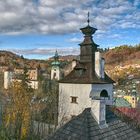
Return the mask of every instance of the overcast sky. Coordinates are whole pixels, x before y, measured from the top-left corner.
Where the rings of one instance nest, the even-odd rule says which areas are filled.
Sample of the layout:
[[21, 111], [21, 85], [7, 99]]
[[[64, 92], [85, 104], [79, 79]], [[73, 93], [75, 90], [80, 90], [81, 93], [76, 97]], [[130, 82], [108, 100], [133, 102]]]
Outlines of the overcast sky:
[[88, 10], [90, 13], [90, 25], [98, 29], [94, 37], [94, 41], [99, 44], [101, 48], [108, 47], [113, 47], [118, 45], [127, 44], [132, 44], [132, 45], [140, 43], [140, 0], [0, 0], [0, 50], [9, 50], [24, 56], [28, 58], [34, 58], [45, 59], [48, 57], [53, 55], [57, 48], [59, 54], [63, 55], [68, 54], [79, 54], [79, 44], [83, 39], [83, 37], [79, 29], [79, 28], [87, 26], [87, 16]]

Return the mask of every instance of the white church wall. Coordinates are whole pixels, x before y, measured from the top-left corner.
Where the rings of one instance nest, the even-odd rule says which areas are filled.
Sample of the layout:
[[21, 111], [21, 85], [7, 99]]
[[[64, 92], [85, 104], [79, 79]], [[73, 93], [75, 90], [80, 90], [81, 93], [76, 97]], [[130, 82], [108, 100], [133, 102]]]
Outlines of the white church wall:
[[[66, 122], [72, 118], [72, 116], [75, 116], [81, 113], [85, 108], [90, 107], [91, 107], [91, 99], [89, 98], [90, 92], [92, 88], [92, 85], [90, 84], [77, 84], [63, 83], [59, 83], [59, 112], [58, 123], [60, 124], [62, 120], [62, 122]], [[73, 97], [77, 97], [77, 103], [71, 103], [71, 98]]]
[[112, 105], [113, 103], [113, 84], [93, 84], [92, 87], [93, 95], [94, 93], [94, 91], [100, 93], [102, 92], [100, 91], [106, 90], [108, 92], [109, 100], [106, 100], [106, 105]]
[[60, 71], [59, 67], [54, 68], [56, 67], [52, 68], [51, 73], [51, 79], [61, 80], [60, 79]]

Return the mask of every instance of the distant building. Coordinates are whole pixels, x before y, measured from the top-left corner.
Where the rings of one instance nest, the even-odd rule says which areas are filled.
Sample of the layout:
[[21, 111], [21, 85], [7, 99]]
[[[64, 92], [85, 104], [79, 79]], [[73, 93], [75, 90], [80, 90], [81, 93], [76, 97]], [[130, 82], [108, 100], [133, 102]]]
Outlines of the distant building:
[[56, 80], [60, 80], [62, 75], [62, 72], [60, 67], [59, 56], [57, 51], [56, 50], [53, 62], [50, 64], [52, 65], [51, 72], [51, 80], [54, 80], [52, 79]]
[[12, 82], [13, 72], [11, 71], [5, 71], [4, 74], [4, 88], [7, 89], [9, 88]]
[[3, 72], [7, 70], [8, 68], [8, 66], [0, 66], [0, 72]]
[[[136, 89], [136, 84], [137, 83], [133, 82], [128, 83], [131, 84], [129, 86], [127, 85], [128, 90], [127, 88], [126, 92], [124, 88], [124, 90], [117, 89], [115, 92], [114, 100], [117, 102], [113, 104], [117, 106], [119, 105], [117, 104], [120, 104], [124, 102], [125, 104], [127, 100], [128, 104], [129, 103], [132, 108], [136, 108], [138, 106], [139, 98], [140, 98], [137, 90]], [[123, 104], [121, 107], [127, 107], [125, 105], [123, 106]], [[123, 99], [120, 99], [121, 98]]]
[[[19, 82], [21, 81], [21, 77], [24, 72], [24, 69], [15, 69], [12, 71], [6, 70], [4, 73], [4, 88], [7, 89], [9, 88], [13, 81], [19, 81]], [[28, 69], [27, 75], [28, 74], [29, 81], [28, 85], [32, 88], [34, 89], [38, 89], [38, 69]]]
[[114, 104], [112, 104], [116, 107], [125, 107], [132, 108], [131, 103], [130, 103], [125, 99], [122, 97], [114, 97]]
[[138, 93], [137, 95], [136, 86], [134, 82], [132, 85], [132, 89], [130, 94], [128, 95], [123, 96], [124, 100], [125, 99], [131, 104], [132, 108], [136, 108], [138, 104], [139, 98]]
[[[37, 80], [38, 78], [38, 69], [37, 68], [35, 69], [28, 69], [27, 75], [28, 73], [28, 78], [31, 80]], [[24, 73], [24, 69], [19, 68], [21, 69], [19, 69], [15, 68], [14, 71], [15, 76], [17, 74], [23, 74]]]

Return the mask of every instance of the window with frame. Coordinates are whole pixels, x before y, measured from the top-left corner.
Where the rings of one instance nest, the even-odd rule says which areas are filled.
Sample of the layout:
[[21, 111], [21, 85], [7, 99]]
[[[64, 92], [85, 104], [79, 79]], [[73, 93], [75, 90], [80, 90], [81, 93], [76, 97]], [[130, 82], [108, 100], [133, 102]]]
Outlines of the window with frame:
[[77, 100], [78, 97], [72, 96], [71, 97], [71, 103], [78, 103]]

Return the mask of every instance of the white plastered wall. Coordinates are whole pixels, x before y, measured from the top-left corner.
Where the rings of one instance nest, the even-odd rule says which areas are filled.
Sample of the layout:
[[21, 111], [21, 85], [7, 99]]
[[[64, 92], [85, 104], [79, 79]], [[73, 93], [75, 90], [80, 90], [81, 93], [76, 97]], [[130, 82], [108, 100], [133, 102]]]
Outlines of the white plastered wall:
[[100, 93], [104, 90], [106, 90], [108, 94], [109, 98], [109, 100], [106, 100], [106, 105], [112, 105], [113, 103], [113, 84], [93, 84], [92, 87], [93, 93], [94, 95], [94, 91]]
[[[107, 91], [109, 96], [109, 100], [106, 100], [105, 103], [107, 105], [112, 105], [113, 101], [112, 103], [113, 96], [112, 93], [113, 89], [113, 85], [111, 84], [79, 84], [63, 83], [59, 83], [59, 103], [58, 110], [59, 114], [58, 119], [58, 124], [61, 125], [61, 123], [65, 123], [70, 120], [72, 116], [75, 116], [80, 114], [85, 108], [92, 107], [91, 103], [94, 104], [90, 101], [93, 101], [91, 97], [90, 99], [90, 94], [92, 90], [93, 95], [95, 92], [100, 94], [102, 90], [106, 90]], [[71, 103], [71, 96], [76, 97], [77, 97], [77, 104], [75, 103]]]
[[[90, 107], [91, 107], [91, 98], [89, 98], [89, 95], [92, 88], [92, 84], [77, 84], [63, 83], [59, 83], [59, 112], [58, 123], [64, 122], [70, 120], [73, 115], [75, 115], [75, 116], [80, 114], [85, 108]], [[77, 97], [77, 103], [71, 103], [71, 96], [76, 97]]]
[[[58, 67], [55, 68], [54, 66], [51, 70], [51, 79], [53, 79], [60, 80], [60, 68]], [[55, 74], [55, 78], [54, 76]]]

